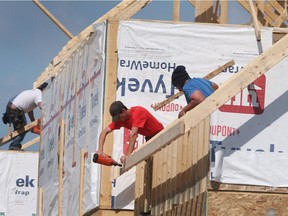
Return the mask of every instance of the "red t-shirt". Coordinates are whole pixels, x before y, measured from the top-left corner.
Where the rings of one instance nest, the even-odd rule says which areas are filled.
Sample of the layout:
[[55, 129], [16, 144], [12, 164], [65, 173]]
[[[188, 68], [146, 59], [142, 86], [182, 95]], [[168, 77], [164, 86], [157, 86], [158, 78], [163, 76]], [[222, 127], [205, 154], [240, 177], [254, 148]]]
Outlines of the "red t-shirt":
[[138, 129], [138, 133], [144, 136], [152, 136], [156, 134], [161, 131], [164, 127], [163, 126], [151, 113], [144, 108], [139, 106], [135, 106], [130, 108], [130, 117], [127, 121], [123, 122], [119, 121], [115, 122], [112, 122], [108, 127], [112, 130], [119, 129], [122, 127], [124, 127], [130, 130], [131, 130], [132, 127], [137, 127]]

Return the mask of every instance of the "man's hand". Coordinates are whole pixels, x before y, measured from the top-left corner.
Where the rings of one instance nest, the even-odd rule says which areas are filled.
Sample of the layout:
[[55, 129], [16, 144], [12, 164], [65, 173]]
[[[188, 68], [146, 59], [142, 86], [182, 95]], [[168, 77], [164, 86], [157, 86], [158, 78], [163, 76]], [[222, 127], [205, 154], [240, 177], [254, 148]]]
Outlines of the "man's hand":
[[123, 154], [120, 158], [121, 163], [124, 164], [126, 160], [126, 156], [124, 155]]
[[99, 155], [104, 155], [104, 152], [100, 150], [99, 150], [95, 152]]
[[185, 112], [183, 108], [179, 113], [178, 116], [178, 118], [181, 118], [184, 114], [185, 116]]

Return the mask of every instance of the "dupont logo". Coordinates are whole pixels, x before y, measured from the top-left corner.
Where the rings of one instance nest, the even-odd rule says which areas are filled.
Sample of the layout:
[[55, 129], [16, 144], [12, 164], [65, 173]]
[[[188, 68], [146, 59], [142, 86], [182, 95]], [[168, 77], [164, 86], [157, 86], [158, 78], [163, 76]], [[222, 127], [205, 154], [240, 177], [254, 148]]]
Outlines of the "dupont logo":
[[230, 99], [232, 100], [227, 101], [224, 105], [219, 108], [220, 111], [225, 112], [241, 113], [250, 114], [254, 114], [258, 115], [262, 114], [264, 110], [265, 100], [265, 87], [266, 79], [265, 75], [263, 75], [260, 77], [251, 84], [246, 87], [248, 88], [245, 88], [235, 96]]

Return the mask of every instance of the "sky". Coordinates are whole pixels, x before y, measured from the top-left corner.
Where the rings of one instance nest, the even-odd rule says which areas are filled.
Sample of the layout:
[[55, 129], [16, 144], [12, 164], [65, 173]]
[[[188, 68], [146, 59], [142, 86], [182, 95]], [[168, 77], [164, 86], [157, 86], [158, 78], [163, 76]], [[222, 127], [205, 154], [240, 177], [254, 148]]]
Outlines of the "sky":
[[[45, 69], [51, 61], [68, 42], [71, 39], [43, 13], [33, 1], [0, 1], [0, 72], [1, 76], [0, 83], [0, 112], [5, 113], [7, 102], [15, 95], [24, 90], [33, 89], [33, 84]], [[40, 1], [74, 36], [78, 35], [84, 29], [117, 5], [121, 1], [95, 1]], [[162, 20], [172, 20], [173, 12], [173, 1], [154, 0], [148, 5], [131, 18], [135, 19]], [[244, 24], [250, 22], [250, 15], [235, 1], [228, 1], [228, 24]], [[194, 22], [194, 9], [192, 5], [186, 1], [181, 0], [180, 5], [180, 21], [190, 22]], [[0, 137], [8, 135], [8, 126], [3, 124], [1, 120], [0, 125]], [[37, 136], [28, 132], [22, 144], [23, 144]], [[39, 118], [40, 112], [36, 107], [35, 114], [35, 118]], [[8, 149], [9, 143], [0, 148], [1, 149]], [[38, 150], [32, 147], [27, 150]], [[28, 123], [29, 119], [27, 115]]]

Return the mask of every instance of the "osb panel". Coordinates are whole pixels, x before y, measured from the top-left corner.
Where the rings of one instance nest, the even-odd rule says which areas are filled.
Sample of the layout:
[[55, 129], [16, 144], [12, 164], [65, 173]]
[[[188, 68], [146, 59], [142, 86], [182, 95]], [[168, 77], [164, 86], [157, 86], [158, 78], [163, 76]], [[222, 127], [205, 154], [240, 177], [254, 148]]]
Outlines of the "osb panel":
[[276, 216], [288, 216], [288, 194], [255, 193], [235, 192], [221, 192], [209, 191], [207, 201], [207, 216], [244, 216], [261, 215], [265, 216], [268, 211], [274, 211]]
[[208, 185], [208, 190], [221, 191], [248, 192], [256, 192], [275, 193], [288, 194], [288, 188], [286, 187], [280, 188], [264, 186], [245, 185], [229, 184], [225, 184], [212, 181], [209, 180]]

